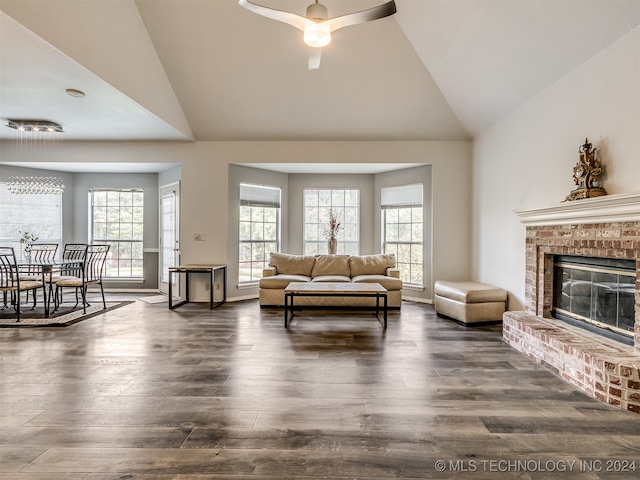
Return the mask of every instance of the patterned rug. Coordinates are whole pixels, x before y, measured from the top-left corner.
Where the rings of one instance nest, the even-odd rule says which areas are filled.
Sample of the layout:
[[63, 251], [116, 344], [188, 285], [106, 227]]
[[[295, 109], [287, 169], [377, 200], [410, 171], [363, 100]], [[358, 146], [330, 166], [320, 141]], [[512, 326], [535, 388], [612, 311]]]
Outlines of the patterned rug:
[[66, 327], [95, 316], [121, 307], [133, 303], [132, 301], [110, 302], [105, 303], [108, 308], [104, 309], [101, 300], [91, 304], [86, 310], [86, 315], [81, 306], [74, 308], [73, 305], [66, 306], [63, 304], [59, 311], [51, 314], [50, 318], [44, 318], [44, 313], [41, 307], [34, 310], [30, 310], [31, 306], [23, 306], [20, 322], [16, 323], [16, 318], [15, 311], [10, 307], [0, 310], [0, 328], [46, 327]]

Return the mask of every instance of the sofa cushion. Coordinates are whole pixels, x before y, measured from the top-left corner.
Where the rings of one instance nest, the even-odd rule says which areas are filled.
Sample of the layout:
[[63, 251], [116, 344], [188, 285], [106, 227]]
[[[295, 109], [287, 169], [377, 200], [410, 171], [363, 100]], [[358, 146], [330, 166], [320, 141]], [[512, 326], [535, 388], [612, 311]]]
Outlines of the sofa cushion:
[[353, 283], [377, 283], [383, 286], [386, 290], [391, 291], [401, 290], [403, 283], [399, 278], [395, 278], [383, 275], [359, 275], [352, 278]]
[[385, 275], [387, 268], [395, 267], [396, 263], [395, 256], [394, 254], [374, 254], [376, 255], [352, 256], [350, 258], [350, 266], [351, 276], [354, 277], [361, 275]]
[[338, 275], [318, 275], [320, 276], [313, 277], [312, 282], [337, 282], [350, 283], [351, 281], [350, 277], [346, 276]]
[[310, 256], [294, 255], [279, 253], [271, 253], [269, 265], [275, 267], [278, 274], [299, 275], [311, 276], [311, 272], [315, 262], [315, 256]]
[[278, 274], [280, 275], [265, 277], [261, 278], [259, 282], [259, 287], [266, 289], [283, 289], [287, 287], [291, 282], [307, 282], [311, 280], [311, 278], [307, 276], [301, 275], [296, 275]]
[[311, 276], [313, 278], [326, 275], [337, 275], [350, 277], [351, 273], [349, 265], [349, 255], [319, 255], [315, 257], [315, 262], [312, 269]]

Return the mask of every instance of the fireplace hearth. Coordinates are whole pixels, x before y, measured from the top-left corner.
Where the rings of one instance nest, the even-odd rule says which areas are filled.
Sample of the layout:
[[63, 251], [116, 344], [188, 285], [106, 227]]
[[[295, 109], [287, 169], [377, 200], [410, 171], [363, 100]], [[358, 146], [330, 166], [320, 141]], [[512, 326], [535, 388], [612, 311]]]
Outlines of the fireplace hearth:
[[[506, 312], [503, 319], [503, 337], [507, 343], [595, 398], [640, 414], [640, 194], [601, 197], [582, 200], [551, 207], [516, 212], [526, 227], [526, 246], [525, 312]], [[579, 326], [571, 325], [556, 317], [564, 315]], [[599, 335], [580, 327], [595, 328], [607, 336]], [[596, 258], [599, 265], [586, 265]]]

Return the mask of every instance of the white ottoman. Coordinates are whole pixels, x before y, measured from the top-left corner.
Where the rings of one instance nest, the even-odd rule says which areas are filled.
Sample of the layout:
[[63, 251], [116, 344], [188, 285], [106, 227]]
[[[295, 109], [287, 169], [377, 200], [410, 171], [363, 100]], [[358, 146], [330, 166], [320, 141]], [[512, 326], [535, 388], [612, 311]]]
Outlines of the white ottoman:
[[507, 292], [503, 289], [473, 281], [435, 281], [435, 311], [440, 316], [445, 316], [466, 324], [501, 321], [506, 308]]

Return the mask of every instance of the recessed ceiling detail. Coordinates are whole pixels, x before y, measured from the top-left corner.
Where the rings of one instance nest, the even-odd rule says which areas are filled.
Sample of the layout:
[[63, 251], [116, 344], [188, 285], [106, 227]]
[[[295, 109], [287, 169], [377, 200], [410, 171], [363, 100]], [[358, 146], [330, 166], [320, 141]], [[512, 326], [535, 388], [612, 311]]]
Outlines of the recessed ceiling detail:
[[70, 96], [76, 98], [81, 98], [85, 97], [85, 93], [82, 91], [75, 89], [71, 88], [67, 88], [69, 89], [66, 89], [66, 93]]

